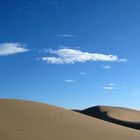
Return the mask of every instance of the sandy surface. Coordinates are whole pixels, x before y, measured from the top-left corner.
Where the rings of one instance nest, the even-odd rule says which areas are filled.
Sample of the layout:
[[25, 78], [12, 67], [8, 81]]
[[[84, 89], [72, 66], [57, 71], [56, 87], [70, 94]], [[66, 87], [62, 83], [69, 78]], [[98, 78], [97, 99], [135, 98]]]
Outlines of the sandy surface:
[[134, 129], [121, 126], [114, 124], [98, 119], [91, 117], [75, 112], [64, 109], [58, 107], [52, 106], [45, 104], [28, 101], [14, 100], [7, 100], [1, 99], [0, 102], [0, 139], [3, 140], [139, 140], [140, 138], [140, 131]]
[[93, 106], [95, 107], [91, 107], [80, 111], [78, 112], [91, 116], [114, 123], [122, 125], [133, 128], [138, 129], [140, 130], [140, 111], [135, 110], [121, 107], [117, 107], [105, 106]]
[[131, 109], [124, 108], [118, 107], [110, 107], [100, 106], [100, 108], [103, 112], [107, 112], [108, 116], [109, 116], [116, 119], [125, 121], [130, 122], [135, 122], [133, 123], [137, 122], [140, 123], [140, 111], [135, 110]]

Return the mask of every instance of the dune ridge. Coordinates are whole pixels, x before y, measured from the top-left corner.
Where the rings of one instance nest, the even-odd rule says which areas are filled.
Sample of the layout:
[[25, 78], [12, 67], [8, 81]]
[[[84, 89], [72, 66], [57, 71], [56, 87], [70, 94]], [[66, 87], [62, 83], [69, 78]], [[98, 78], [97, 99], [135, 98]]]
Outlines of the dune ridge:
[[59, 107], [53, 106], [46, 104], [29, 101], [18, 100], [0, 99], [0, 139], [3, 140], [113, 140], [139, 140], [140, 136], [140, 131], [134, 129], [128, 128], [114, 124], [98, 119], [65, 109]]
[[117, 124], [132, 128], [134, 128], [140, 130], [140, 111], [135, 110], [121, 107], [104, 106], [93, 106], [95, 107], [91, 107], [83, 110], [74, 110], [76, 111], [83, 114], [98, 118], [99, 119], [103, 120]]

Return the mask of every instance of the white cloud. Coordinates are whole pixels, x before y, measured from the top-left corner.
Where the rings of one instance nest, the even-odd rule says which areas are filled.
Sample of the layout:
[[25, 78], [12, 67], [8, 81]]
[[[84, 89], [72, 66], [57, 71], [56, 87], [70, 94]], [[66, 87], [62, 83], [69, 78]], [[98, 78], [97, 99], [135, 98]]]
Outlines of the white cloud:
[[71, 38], [76, 37], [75, 35], [69, 34], [61, 34], [56, 36], [61, 37]]
[[76, 81], [74, 80], [72, 80], [68, 79], [70, 80], [65, 80], [65, 83], [72, 83]]
[[59, 64], [64, 64], [63, 60], [61, 58], [51, 57], [43, 57], [42, 60], [48, 62], [46, 63]]
[[109, 86], [113, 87], [117, 85], [114, 83], [109, 83], [108, 86]]
[[56, 57], [52, 56], [50, 57], [46, 56], [41, 58], [41, 60], [48, 62], [46, 63], [59, 64], [73, 64], [79, 62], [83, 63], [89, 61], [99, 61], [116, 62], [120, 62], [121, 58], [120, 60], [117, 55], [113, 55], [109, 54], [109, 55], [97, 53], [83, 52], [82, 51], [77, 49], [64, 48], [62, 49], [54, 50], [50, 49], [46, 50], [46, 52], [52, 54], [56, 55]]
[[80, 75], [87, 75], [87, 73], [85, 72], [80, 72]]
[[108, 90], [117, 90], [115, 89], [123, 90], [127, 88], [124, 86], [117, 86], [119, 85], [114, 83], [110, 83], [105, 86], [101, 88], [103, 89]]
[[120, 59], [119, 62], [121, 62], [126, 63], [128, 60], [124, 58]]
[[101, 68], [106, 69], [111, 69], [111, 66], [107, 65], [105, 65]]
[[118, 86], [117, 88], [115, 83], [110, 83], [106, 86], [102, 87], [103, 89], [108, 90], [118, 89]]
[[0, 46], [0, 56], [4, 56], [11, 55], [19, 53], [27, 52], [29, 50], [25, 48], [27, 46], [25, 44], [17, 43], [1, 43]]
[[104, 86], [106, 87], [101, 87], [106, 90], [112, 90], [116, 88], [109, 86]]

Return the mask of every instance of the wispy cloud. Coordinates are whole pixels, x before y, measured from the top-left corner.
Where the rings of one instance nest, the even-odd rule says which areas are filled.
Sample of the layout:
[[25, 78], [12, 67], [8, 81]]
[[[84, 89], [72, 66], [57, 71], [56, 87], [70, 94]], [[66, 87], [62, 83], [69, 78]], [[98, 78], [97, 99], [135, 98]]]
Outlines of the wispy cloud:
[[120, 59], [119, 62], [121, 62], [126, 63], [128, 60], [124, 58]]
[[80, 72], [80, 75], [87, 75], [87, 72]]
[[28, 49], [24, 48], [27, 46], [25, 44], [19, 43], [1, 43], [0, 46], [0, 56], [4, 56], [11, 55], [19, 53], [23, 53], [28, 51]]
[[77, 35], [67, 34], [61, 34], [56, 36], [60, 37], [71, 38], [77, 37], [75, 36]]
[[79, 62], [83, 63], [89, 61], [93, 62], [94, 61], [99, 61], [116, 62], [120, 62], [121, 58], [120, 60], [117, 55], [106, 54], [96, 53], [84, 52], [80, 50], [76, 49], [65, 48], [61, 49], [55, 50], [50, 49], [46, 50], [46, 52], [53, 55], [53, 54], [57, 56], [50, 56], [52, 57], [48, 56], [42, 57], [41, 60], [47, 62], [47, 63], [56, 64], [73, 64]]
[[116, 86], [118, 84], [112, 83], [107, 84], [112, 87]]
[[105, 87], [101, 87], [106, 90], [112, 90], [116, 88], [109, 86], [103, 86]]
[[117, 86], [119, 85], [114, 83], [110, 83], [108, 84], [107, 85], [102, 87], [102, 89], [107, 90], [114, 90], [118, 89], [122, 90], [123, 88], [123, 90], [127, 88], [124, 86]]
[[103, 87], [101, 88], [103, 89], [108, 90], [119, 89], [117, 88], [115, 83], [109, 83], [109, 84]]
[[111, 69], [111, 66], [107, 65], [102, 66], [103, 69], [109, 69], [107, 70]]
[[66, 83], [71, 83], [75, 82], [75, 80], [71, 80], [70, 79], [63, 81]]

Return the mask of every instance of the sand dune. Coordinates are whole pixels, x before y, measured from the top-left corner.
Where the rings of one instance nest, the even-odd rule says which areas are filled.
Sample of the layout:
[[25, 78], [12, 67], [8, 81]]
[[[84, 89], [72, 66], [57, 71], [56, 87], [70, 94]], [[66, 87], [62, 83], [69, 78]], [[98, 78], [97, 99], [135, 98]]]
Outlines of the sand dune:
[[126, 108], [119, 107], [103, 106], [94, 106], [96, 107], [91, 107], [84, 110], [79, 111], [77, 111], [82, 113], [84, 114], [98, 118], [104, 120], [114, 123], [129, 127], [137, 129], [140, 129], [140, 111], [135, 110]]
[[121, 126], [114, 124], [92, 117], [75, 112], [64, 109], [57, 107], [45, 104], [28, 101], [15, 100], [11, 100], [1, 99], [0, 102], [0, 139], [3, 140], [139, 140], [140, 138], [140, 131], [134, 129]]

